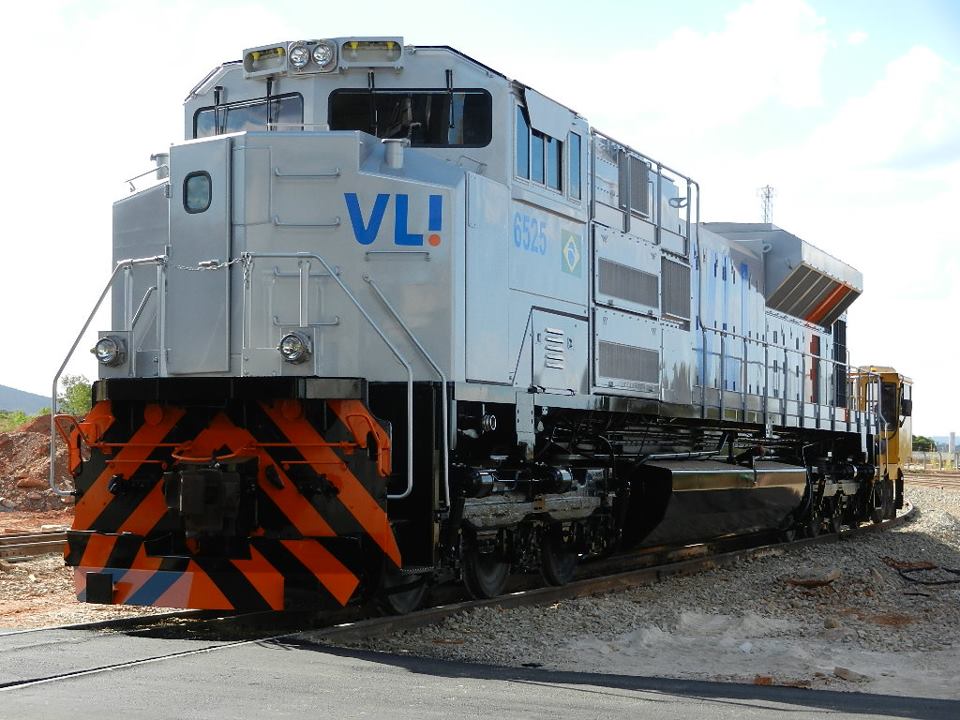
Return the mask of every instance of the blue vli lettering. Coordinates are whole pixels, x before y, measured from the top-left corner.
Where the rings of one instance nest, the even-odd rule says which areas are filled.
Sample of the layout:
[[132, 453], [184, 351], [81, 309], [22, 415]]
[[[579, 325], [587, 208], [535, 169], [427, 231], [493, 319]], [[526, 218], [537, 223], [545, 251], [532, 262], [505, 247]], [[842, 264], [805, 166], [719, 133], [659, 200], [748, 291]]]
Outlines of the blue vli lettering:
[[[371, 245], [378, 237], [390, 198], [390, 194], [377, 194], [368, 219], [365, 219], [358, 195], [354, 193], [344, 193], [345, 201], [355, 238], [360, 245]], [[424, 246], [424, 233], [411, 232], [409, 228], [409, 194], [395, 194], [394, 199], [394, 244], [401, 246]], [[428, 219], [429, 243], [434, 246], [439, 245], [441, 239], [439, 234], [442, 229], [442, 195], [429, 195], [428, 200]]]

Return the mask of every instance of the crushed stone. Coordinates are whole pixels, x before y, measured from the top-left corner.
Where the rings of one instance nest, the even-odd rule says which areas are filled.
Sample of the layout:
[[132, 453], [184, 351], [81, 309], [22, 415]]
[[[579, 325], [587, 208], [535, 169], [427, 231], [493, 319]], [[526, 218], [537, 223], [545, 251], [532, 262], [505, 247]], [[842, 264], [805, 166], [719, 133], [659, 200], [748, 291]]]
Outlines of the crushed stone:
[[[918, 508], [916, 518], [894, 531], [864, 535], [843, 542], [793, 548], [743, 562], [738, 566], [690, 576], [670, 577], [659, 583], [605, 595], [568, 600], [547, 606], [510, 609], [480, 608], [446, 619], [443, 623], [351, 645], [382, 651], [478, 663], [648, 676], [737, 681], [960, 699], [955, 673], [960, 663], [960, 582], [932, 586], [909, 581], [887, 560], [934, 565], [935, 569], [908, 572], [911, 577], [960, 580], [943, 568], [960, 569], [960, 492], [947, 489], [909, 486], [907, 496]], [[805, 576], [830, 580], [812, 587], [789, 582]]]

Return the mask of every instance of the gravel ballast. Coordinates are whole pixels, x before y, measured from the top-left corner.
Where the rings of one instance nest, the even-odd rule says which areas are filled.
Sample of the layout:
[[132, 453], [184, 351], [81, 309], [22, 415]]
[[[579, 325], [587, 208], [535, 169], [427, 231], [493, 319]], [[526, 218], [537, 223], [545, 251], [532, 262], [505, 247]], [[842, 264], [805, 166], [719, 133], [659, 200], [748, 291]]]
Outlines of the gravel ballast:
[[[842, 542], [788, 549], [729, 568], [683, 577], [671, 577], [660, 583], [608, 595], [564, 601], [550, 606], [512, 609], [484, 608], [451, 617], [441, 624], [368, 641], [362, 647], [390, 652], [489, 664], [636, 675], [794, 685], [960, 699], [956, 678], [960, 651], [960, 577], [943, 569], [960, 569], [960, 492], [933, 488], [908, 487], [907, 497], [918, 507], [917, 517], [897, 530], [861, 536]], [[910, 577], [939, 585], [910, 582], [900, 571]]]

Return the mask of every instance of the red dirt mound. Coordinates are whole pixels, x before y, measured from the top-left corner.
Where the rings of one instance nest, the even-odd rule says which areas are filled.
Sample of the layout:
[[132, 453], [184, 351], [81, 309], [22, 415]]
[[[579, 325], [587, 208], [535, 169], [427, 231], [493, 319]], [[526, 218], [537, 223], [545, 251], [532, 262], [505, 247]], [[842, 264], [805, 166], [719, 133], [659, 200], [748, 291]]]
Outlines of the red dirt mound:
[[[0, 433], [0, 511], [35, 511], [58, 510], [71, 502], [69, 498], [65, 502], [48, 488], [50, 415], [43, 415], [13, 431]], [[66, 469], [66, 448], [60, 442], [57, 455], [57, 477], [61, 487], [70, 487], [72, 483]]]

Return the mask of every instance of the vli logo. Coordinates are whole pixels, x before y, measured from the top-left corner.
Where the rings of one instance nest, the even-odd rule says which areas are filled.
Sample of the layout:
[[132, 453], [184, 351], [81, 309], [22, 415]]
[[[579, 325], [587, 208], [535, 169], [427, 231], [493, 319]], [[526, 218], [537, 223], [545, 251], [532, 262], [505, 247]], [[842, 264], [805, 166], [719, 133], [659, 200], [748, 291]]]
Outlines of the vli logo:
[[[344, 193], [345, 200], [355, 239], [362, 245], [372, 244], [377, 238], [391, 197], [391, 194], [378, 194], [370, 211], [369, 218], [365, 220], [357, 193]], [[424, 246], [424, 233], [411, 233], [408, 226], [409, 206], [409, 194], [394, 194], [395, 213], [394, 234], [394, 244], [401, 246]], [[427, 242], [435, 247], [441, 244], [442, 216], [442, 195], [428, 195], [428, 205]]]

